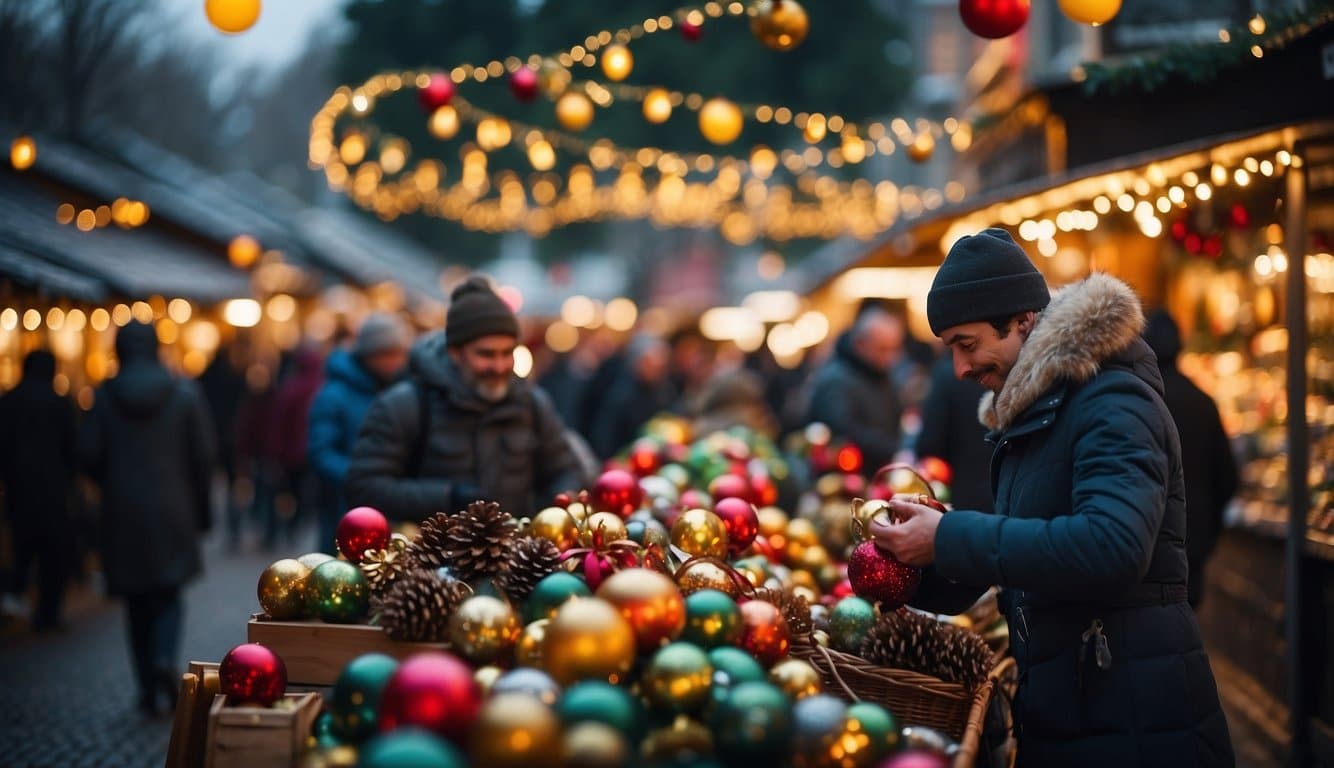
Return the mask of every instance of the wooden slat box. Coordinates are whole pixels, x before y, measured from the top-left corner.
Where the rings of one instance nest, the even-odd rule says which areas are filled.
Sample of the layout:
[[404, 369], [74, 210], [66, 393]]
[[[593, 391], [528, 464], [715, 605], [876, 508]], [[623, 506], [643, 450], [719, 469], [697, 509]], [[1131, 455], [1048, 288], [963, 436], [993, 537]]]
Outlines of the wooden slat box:
[[448, 647], [442, 643], [401, 642], [390, 639], [379, 626], [332, 624], [315, 621], [274, 621], [261, 614], [254, 614], [248, 623], [248, 642], [263, 644], [284, 659], [290, 685], [332, 686], [348, 662], [361, 655], [374, 652], [400, 659], [425, 651], [442, 651]]
[[295, 768], [313, 723], [321, 708], [321, 696], [316, 692], [286, 693], [284, 699], [294, 703], [289, 707], [228, 706], [226, 695], [216, 695], [210, 708], [205, 768]]

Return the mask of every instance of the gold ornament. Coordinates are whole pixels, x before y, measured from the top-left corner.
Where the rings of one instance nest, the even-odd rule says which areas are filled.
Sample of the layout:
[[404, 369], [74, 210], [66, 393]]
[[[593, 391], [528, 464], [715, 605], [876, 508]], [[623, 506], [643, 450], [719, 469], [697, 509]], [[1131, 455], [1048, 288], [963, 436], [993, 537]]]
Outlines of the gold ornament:
[[446, 140], [453, 138], [458, 132], [460, 125], [459, 115], [452, 105], [442, 105], [433, 111], [428, 123], [429, 132], [437, 139]]
[[568, 69], [553, 60], [548, 59], [543, 61], [538, 74], [540, 88], [551, 96], [558, 96], [564, 93], [570, 84], [572, 77]]
[[624, 81], [632, 71], [634, 63], [634, 58], [627, 46], [616, 44], [606, 48], [602, 54], [601, 61], [602, 70], [609, 79], [616, 82]]
[[583, 529], [580, 535], [580, 543], [587, 547], [597, 547], [595, 541], [600, 541], [602, 545], [617, 541], [629, 539], [629, 533], [625, 522], [620, 516], [610, 512], [595, 512], [587, 517], [583, 524]]
[[769, 671], [769, 680], [793, 700], [820, 693], [823, 688], [819, 672], [806, 660], [795, 658], [789, 658], [775, 664]]
[[562, 749], [560, 720], [552, 710], [535, 697], [521, 693], [504, 693], [492, 697], [484, 703], [469, 738], [471, 764], [499, 768], [520, 768], [558, 766]]
[[479, 595], [464, 600], [449, 618], [448, 635], [452, 649], [474, 663], [485, 664], [495, 662], [508, 663], [522, 629], [512, 607], [504, 601], [491, 596]]
[[817, 545], [805, 548], [800, 558], [795, 567], [800, 569], [818, 573], [823, 568], [832, 562], [828, 551], [822, 546], [818, 544]]
[[542, 510], [532, 519], [530, 528], [529, 535], [546, 539], [553, 542], [562, 552], [572, 547], [578, 542], [579, 534], [579, 526], [574, 516], [565, 509], [558, 507], [549, 507]]
[[574, 519], [578, 523], [582, 525], [586, 518], [594, 512], [591, 505], [582, 501], [578, 501], [569, 504], [566, 510]]
[[686, 617], [684, 599], [676, 584], [666, 575], [644, 568], [631, 568], [612, 574], [597, 591], [596, 596], [616, 607], [634, 630], [639, 651], [645, 653], [677, 638], [685, 627]]
[[575, 724], [565, 732], [562, 752], [563, 764], [583, 768], [619, 768], [629, 763], [630, 751], [625, 739], [620, 732], [610, 726], [599, 722], [589, 721]]
[[665, 88], [654, 87], [645, 94], [642, 104], [643, 115], [647, 121], [653, 124], [662, 124], [670, 118], [673, 110], [673, 104], [669, 93]]
[[381, 593], [407, 570], [409, 558], [405, 554], [409, 541], [403, 534], [393, 533], [389, 545], [386, 549], [367, 551], [359, 565], [373, 593]]
[[635, 660], [636, 644], [634, 631], [615, 606], [596, 598], [576, 598], [565, 603], [557, 610], [546, 629], [541, 652], [543, 669], [562, 685], [569, 685], [580, 680], [595, 679], [618, 684], [630, 670]]
[[722, 565], [708, 560], [696, 560], [685, 565], [676, 571], [675, 576], [678, 587], [684, 596], [705, 589], [711, 589], [723, 592], [734, 599], [740, 596], [740, 586]]
[[[935, 146], [935, 139], [928, 130], [920, 131], [906, 149], [909, 157], [914, 163], [923, 163], [930, 159], [934, 152]], [[918, 492], [916, 491], [895, 491], [899, 492]]]
[[269, 617], [276, 620], [283, 620], [297, 618], [303, 614], [305, 605], [305, 582], [312, 570], [295, 559], [286, 558], [276, 561], [266, 568], [261, 575], [257, 587], [257, 593], [260, 605]]
[[[817, 582], [816, 575], [808, 571], [798, 569], [791, 572], [791, 577], [794, 590], [799, 589], [805, 589], [813, 591], [818, 591], [819, 587]], [[808, 602], [817, 602], [808, 600]]]
[[870, 538], [870, 523], [874, 517], [880, 514], [889, 514], [889, 505], [887, 501], [878, 499], [867, 501], [857, 498], [852, 501], [850, 509], [850, 530], [853, 541], [861, 542]]
[[794, 0], [758, 0], [748, 10], [752, 34], [765, 46], [776, 51], [785, 52], [792, 50], [803, 42], [809, 32], [809, 21], [806, 11]]
[[787, 525], [789, 521], [788, 515], [782, 510], [776, 507], [763, 507], [758, 510], [759, 534], [766, 537], [780, 536], [785, 535]]
[[[810, 605], [817, 605], [820, 601], [820, 592], [818, 587], [812, 579], [811, 584], [794, 584], [791, 588], [792, 597], [804, 599]], [[794, 583], [798, 574], [805, 574], [806, 578], [811, 578], [810, 573], [806, 571], [797, 571], [793, 573]]]
[[590, 99], [582, 93], [575, 91], [571, 91], [563, 94], [558, 100], [555, 106], [555, 116], [560, 125], [567, 130], [574, 132], [582, 131], [590, 125], [594, 118], [595, 111], [594, 106]]
[[682, 642], [664, 646], [655, 653], [642, 675], [642, 687], [645, 697], [654, 709], [661, 712], [686, 713], [698, 711], [708, 698], [714, 669], [709, 657], [704, 650], [690, 643]]
[[701, 761], [713, 756], [713, 740], [711, 731], [701, 723], [681, 714], [670, 726], [656, 729], [648, 733], [641, 747], [641, 757], [648, 761], [681, 764], [688, 764]]
[[684, 511], [672, 526], [670, 536], [672, 545], [690, 555], [723, 558], [727, 557], [727, 534], [725, 524], [717, 515], [706, 509], [697, 508]]
[[261, 0], [205, 0], [205, 13], [210, 23], [219, 30], [228, 34], [240, 34], [255, 24], [261, 12]]
[[504, 670], [498, 666], [488, 665], [477, 669], [474, 674], [474, 679], [481, 688], [483, 696], [488, 696], [495, 681], [504, 674]]
[[1123, 0], [1058, 0], [1058, 4], [1063, 13], [1076, 22], [1090, 25], [1096, 27], [1108, 22], [1115, 17], [1120, 10]]
[[515, 665], [519, 666], [541, 668], [542, 647], [548, 625], [550, 620], [544, 618], [531, 622], [523, 628], [516, 643], [515, 650]]
[[705, 102], [699, 112], [699, 127], [702, 134], [707, 140], [716, 145], [726, 145], [736, 140], [741, 134], [744, 124], [744, 119], [740, 108], [728, 99], [717, 97]]

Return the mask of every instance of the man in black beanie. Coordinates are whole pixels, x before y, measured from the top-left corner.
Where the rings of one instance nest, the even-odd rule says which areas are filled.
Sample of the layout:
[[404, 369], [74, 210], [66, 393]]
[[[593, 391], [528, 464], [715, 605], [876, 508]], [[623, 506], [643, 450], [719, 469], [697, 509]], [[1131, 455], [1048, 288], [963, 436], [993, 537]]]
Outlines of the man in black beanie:
[[516, 517], [532, 515], [559, 492], [578, 489], [585, 484], [562, 423], [546, 394], [514, 375], [514, 357], [519, 335], [518, 317], [481, 276], [471, 276], [453, 289], [444, 333], [427, 336], [411, 353], [408, 379], [380, 393], [367, 411], [348, 467], [346, 492], [349, 505], [374, 507], [393, 520], [420, 521], [439, 511], [454, 513], [476, 500], [494, 501]]
[[1145, 322], [1138, 299], [1128, 285], [1099, 273], [1050, 295], [1041, 275], [1005, 230], [990, 229], [958, 241], [950, 250], [927, 296], [928, 321], [953, 354], [955, 373], [990, 389], [980, 403], [980, 416], [995, 447], [992, 463], [995, 514], [960, 509], [943, 514], [907, 499], [894, 499], [889, 515], [870, 525], [877, 544], [905, 563], [927, 569], [913, 605], [942, 613], [960, 613], [990, 585], [999, 585], [1020, 676], [1014, 711], [1019, 766], [1231, 766], [1233, 761], [1228, 731], [1194, 614], [1187, 604], [1186, 518], [1180, 441], [1163, 396], [1163, 384], [1154, 355], [1139, 334]]

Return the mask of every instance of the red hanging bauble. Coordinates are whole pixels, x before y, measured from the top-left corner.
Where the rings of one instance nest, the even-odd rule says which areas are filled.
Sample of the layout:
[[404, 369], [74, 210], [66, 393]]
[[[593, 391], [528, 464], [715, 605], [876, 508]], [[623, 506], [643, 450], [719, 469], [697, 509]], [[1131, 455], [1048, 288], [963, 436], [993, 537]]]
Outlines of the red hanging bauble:
[[991, 39], [1003, 38], [1013, 34], [1023, 27], [1029, 18], [1030, 8], [1030, 0], [960, 0], [959, 12], [963, 22], [968, 29], [978, 36]]
[[741, 554], [754, 542], [759, 530], [758, 515], [753, 505], [742, 498], [728, 497], [717, 501], [714, 507], [714, 513], [722, 520], [727, 531], [727, 537], [729, 554], [735, 557]]
[[1230, 222], [1235, 229], [1244, 229], [1250, 226], [1250, 216], [1245, 206], [1241, 203], [1235, 203], [1230, 210]]
[[701, 508], [712, 508], [712, 501], [709, 495], [693, 487], [682, 492], [679, 499], [679, 506], [684, 509]]
[[389, 544], [391, 532], [389, 523], [382, 513], [370, 507], [355, 507], [346, 513], [340, 521], [336, 530], [336, 546], [346, 559], [359, 564], [367, 550], [377, 551], [385, 549]]
[[708, 486], [708, 493], [716, 500], [727, 498], [738, 498], [750, 503], [754, 501], [753, 489], [748, 479], [741, 475], [728, 473], [717, 476]]
[[386, 732], [405, 726], [416, 726], [439, 734], [460, 746], [466, 746], [468, 737], [480, 710], [483, 694], [469, 666], [448, 653], [427, 652], [412, 656], [403, 662], [388, 680], [381, 694], [378, 717], [379, 731]]
[[597, 479], [591, 493], [591, 500], [595, 510], [612, 512], [623, 517], [627, 517], [638, 509], [643, 500], [643, 491], [640, 487], [637, 478], [629, 472], [619, 469], [613, 469], [605, 472]]
[[237, 646], [227, 653], [218, 667], [220, 690], [234, 704], [244, 704], [268, 706], [283, 696], [287, 683], [287, 674], [283, 660], [271, 650], [257, 643], [249, 643]]
[[688, 20], [682, 20], [678, 25], [682, 38], [691, 43], [698, 41], [702, 33], [702, 25], [694, 23]]
[[1192, 254], [1200, 254], [1203, 242], [1200, 235], [1192, 232], [1186, 235], [1184, 241], [1184, 245], [1187, 251]]
[[437, 73], [430, 76], [428, 84], [424, 87], [418, 89], [418, 102], [425, 113], [430, 114], [439, 108], [450, 103], [455, 93], [455, 85], [447, 75]]
[[522, 67], [514, 72], [509, 81], [510, 88], [515, 98], [523, 102], [529, 102], [535, 99], [538, 94], [539, 86], [538, 74], [532, 68]]
[[1176, 241], [1180, 242], [1184, 240], [1189, 232], [1188, 225], [1185, 218], [1177, 218], [1171, 225], [1170, 231], [1172, 236]]
[[921, 581], [921, 570], [901, 563], [889, 553], [879, 548], [871, 541], [864, 541], [854, 549], [848, 563], [848, 578], [856, 595], [870, 601], [880, 603], [883, 609], [888, 610], [900, 607], [912, 599]]
[[1206, 237], [1203, 243], [1202, 248], [1204, 255], [1215, 260], [1221, 257], [1223, 250], [1223, 243], [1221, 235], [1215, 234]]

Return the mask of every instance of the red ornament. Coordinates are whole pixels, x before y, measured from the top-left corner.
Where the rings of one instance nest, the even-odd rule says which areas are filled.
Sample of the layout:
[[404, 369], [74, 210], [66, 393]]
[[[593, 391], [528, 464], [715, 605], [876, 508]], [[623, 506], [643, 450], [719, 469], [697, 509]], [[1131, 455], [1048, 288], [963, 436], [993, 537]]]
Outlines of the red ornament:
[[849, 596], [854, 596], [855, 592], [849, 580], [845, 578], [836, 584], [831, 593], [837, 601]]
[[708, 486], [708, 494], [716, 500], [727, 498], [739, 498], [751, 504], [754, 500], [752, 487], [747, 478], [741, 475], [729, 474], [718, 475]]
[[287, 674], [284, 662], [275, 652], [255, 642], [236, 646], [226, 654], [219, 666], [218, 673], [221, 692], [233, 702], [262, 706], [269, 706], [283, 696], [287, 683]]
[[1030, 11], [1030, 0], [960, 0], [959, 12], [963, 22], [968, 29], [978, 36], [991, 39], [1003, 38], [1015, 33], [1027, 22]]
[[702, 25], [694, 23], [688, 20], [682, 20], [679, 24], [680, 35], [687, 41], [692, 43], [698, 41], [702, 34]]
[[471, 730], [480, 710], [483, 694], [469, 666], [448, 653], [427, 652], [412, 656], [403, 662], [388, 680], [381, 694], [378, 716], [379, 731], [384, 732], [407, 726], [421, 727], [443, 736], [461, 747], [465, 747]]
[[771, 603], [761, 600], [750, 600], [738, 606], [742, 619], [742, 633], [737, 645], [749, 653], [766, 666], [771, 666], [788, 654], [790, 642], [790, 628], [785, 618], [777, 607]]
[[1247, 228], [1250, 224], [1250, 214], [1242, 203], [1235, 203], [1230, 210], [1230, 222], [1234, 228], [1241, 229]]
[[1171, 224], [1171, 234], [1173, 238], [1179, 242], [1184, 240], [1188, 233], [1188, 225], [1184, 218], [1178, 218]]
[[390, 540], [391, 532], [389, 523], [383, 514], [373, 508], [364, 506], [354, 508], [346, 513], [340, 521], [336, 530], [336, 546], [346, 559], [354, 563], [360, 563], [367, 550], [378, 551], [386, 548]]
[[437, 109], [450, 103], [455, 93], [455, 85], [447, 75], [437, 73], [430, 76], [428, 85], [418, 89], [418, 98], [420, 106], [427, 114], [431, 114]]
[[936, 481], [949, 485], [952, 479], [952, 469], [948, 463], [942, 459], [934, 456], [926, 456], [919, 461], [921, 473], [930, 481]]
[[861, 470], [863, 463], [863, 457], [860, 449], [853, 445], [845, 445], [836, 452], [835, 462], [838, 470], [845, 473], [855, 473]]
[[638, 477], [642, 478], [655, 474], [662, 466], [657, 444], [650, 440], [641, 440], [633, 444], [628, 459], [629, 469]]
[[530, 68], [524, 67], [515, 71], [511, 77], [509, 83], [511, 91], [515, 98], [522, 102], [529, 102], [535, 99], [538, 94], [538, 87], [539, 83], [537, 73]]
[[921, 581], [921, 570], [902, 563], [870, 541], [864, 541], [854, 549], [848, 563], [848, 576], [855, 594], [867, 600], [880, 603], [884, 610], [899, 608], [913, 598]]
[[626, 518], [640, 507], [644, 495], [636, 477], [629, 472], [619, 469], [613, 469], [605, 472], [597, 479], [591, 493], [591, 499], [595, 510], [612, 512]]
[[1220, 235], [1216, 234], [1206, 237], [1203, 243], [1202, 248], [1204, 254], [1211, 259], [1217, 259], [1222, 255], [1223, 249], [1223, 243]]
[[691, 488], [681, 493], [679, 500], [679, 505], [682, 509], [705, 508], [712, 508], [712, 500], [708, 494], [693, 488]]
[[718, 500], [714, 507], [714, 512], [723, 522], [727, 532], [728, 550], [733, 557], [738, 556], [754, 542], [759, 530], [758, 515], [753, 505], [741, 498], [729, 497]]
[[1202, 247], [1203, 241], [1200, 235], [1192, 232], [1186, 235], [1184, 241], [1184, 245], [1187, 251], [1192, 254], [1199, 254]]

